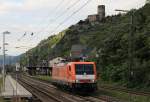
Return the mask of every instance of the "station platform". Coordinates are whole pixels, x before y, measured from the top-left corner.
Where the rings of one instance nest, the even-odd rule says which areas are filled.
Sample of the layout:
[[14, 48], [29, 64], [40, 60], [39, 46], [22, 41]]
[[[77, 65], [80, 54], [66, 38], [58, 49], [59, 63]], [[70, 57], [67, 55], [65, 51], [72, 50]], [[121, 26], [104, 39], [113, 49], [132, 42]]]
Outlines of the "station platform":
[[2, 96], [5, 98], [11, 98], [15, 97], [26, 98], [31, 98], [32, 96], [32, 94], [28, 91], [15, 80], [9, 75], [7, 75], [5, 79], [5, 91], [1, 93], [1, 97]]

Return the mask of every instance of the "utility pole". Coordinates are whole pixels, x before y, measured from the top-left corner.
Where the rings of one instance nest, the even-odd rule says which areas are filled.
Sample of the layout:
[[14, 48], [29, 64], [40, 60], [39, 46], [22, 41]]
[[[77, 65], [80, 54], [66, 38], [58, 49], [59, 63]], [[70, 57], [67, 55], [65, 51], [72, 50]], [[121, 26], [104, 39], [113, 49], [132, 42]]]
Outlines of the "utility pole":
[[[134, 16], [134, 11], [131, 11], [131, 12], [130, 16], [131, 14], [130, 19], [130, 32], [128, 36], [128, 45], [129, 43], [128, 48], [128, 60], [129, 58], [128, 63], [128, 67], [129, 79], [129, 83], [131, 81], [133, 73], [133, 69], [134, 61], [133, 62], [134, 58], [134, 52], [133, 54], [134, 50], [134, 25], [133, 27], [134, 23], [134, 20], [133, 22]], [[126, 13], [130, 11], [126, 10], [117, 10], [119, 9], [115, 10], [116, 11], [126, 12]]]
[[[130, 25], [131, 25], [129, 37], [129, 50], [128, 48], [129, 52], [128, 50], [129, 54], [129, 71], [130, 75], [129, 73], [130, 77], [129, 75], [129, 80], [132, 81], [133, 72], [134, 60], [134, 52], [133, 54], [134, 48], [134, 44], [133, 46], [134, 40], [134, 28], [133, 24], [134, 22], [133, 21], [134, 11], [131, 11], [131, 15], [130, 20], [131, 18]], [[130, 84], [130, 83], [129, 82], [129, 84]]]
[[3, 72], [2, 70], [3, 78], [3, 91], [5, 91], [5, 53], [6, 49], [5, 51], [5, 45], [9, 45], [6, 43], [5, 42], [5, 36], [6, 34], [10, 34], [10, 32], [6, 31], [7, 32], [3, 32]]
[[[134, 11], [131, 11], [131, 12], [130, 16], [131, 14], [130, 19], [130, 32], [128, 36], [128, 45], [129, 43], [128, 48], [128, 76], [129, 74], [128, 79], [128, 85], [127, 86], [129, 87], [131, 80], [132, 82], [133, 77], [132, 77], [134, 73], [133, 74], [134, 60], [134, 20], [133, 22], [134, 16]], [[126, 10], [114, 10], [116, 11], [125, 12], [126, 13], [130, 11]], [[130, 102], [131, 100], [131, 95], [133, 94], [129, 93], [130, 95]]]
[[[131, 11], [131, 14], [130, 21], [131, 19], [130, 24], [130, 32], [128, 38], [129, 42], [128, 40], [129, 44], [128, 52], [129, 56], [128, 54], [129, 60], [128, 65], [129, 63], [128, 68], [129, 66], [128, 72], [129, 70], [128, 74], [129, 72], [129, 77], [128, 81], [129, 79], [128, 87], [130, 87], [130, 82], [134, 80], [132, 80], [133, 78], [133, 76], [134, 72], [133, 74], [134, 60], [134, 52], [133, 54], [134, 48], [134, 28], [133, 24], [134, 22], [133, 21], [134, 11]], [[130, 94], [130, 102], [132, 101], [132, 93], [128, 93]]]
[[3, 32], [3, 69], [2, 73], [3, 77], [3, 91], [5, 91], [5, 34]]

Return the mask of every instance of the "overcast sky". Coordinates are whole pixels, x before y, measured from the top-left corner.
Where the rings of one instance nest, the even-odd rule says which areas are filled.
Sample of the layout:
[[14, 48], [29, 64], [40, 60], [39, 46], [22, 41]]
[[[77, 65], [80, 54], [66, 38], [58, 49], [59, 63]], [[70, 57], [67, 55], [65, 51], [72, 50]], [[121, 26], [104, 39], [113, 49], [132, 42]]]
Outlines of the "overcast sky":
[[[59, 32], [63, 30], [71, 25], [76, 23], [80, 20], [85, 19], [88, 15], [97, 13], [97, 5], [102, 4], [106, 5], [106, 13], [107, 15], [111, 15], [117, 13], [113, 10], [118, 9], [125, 9], [129, 10], [133, 8], [137, 9], [141, 7], [145, 4], [145, 0], [92, 0], [83, 8], [66, 22], [57, 29], [55, 29], [59, 24], [74, 12], [87, 2], [89, 0], [0, 0], [0, 46], [2, 46], [2, 33], [7, 30], [11, 32], [11, 34], [10, 35], [6, 35], [6, 42], [10, 43], [6, 47], [8, 50], [7, 54], [12, 55], [18, 55], [22, 53], [23, 53], [29, 49], [29, 47], [33, 47], [37, 45], [40, 41], [55, 33]], [[25, 47], [21, 49], [14, 48], [20, 46], [27, 46], [28, 48]], [[31, 34], [33, 31], [35, 35], [31, 36]], [[26, 31], [26, 36], [22, 37], [25, 33]], [[21, 38], [20, 42], [17, 40]], [[0, 49], [0, 54], [2, 54], [2, 52]]]

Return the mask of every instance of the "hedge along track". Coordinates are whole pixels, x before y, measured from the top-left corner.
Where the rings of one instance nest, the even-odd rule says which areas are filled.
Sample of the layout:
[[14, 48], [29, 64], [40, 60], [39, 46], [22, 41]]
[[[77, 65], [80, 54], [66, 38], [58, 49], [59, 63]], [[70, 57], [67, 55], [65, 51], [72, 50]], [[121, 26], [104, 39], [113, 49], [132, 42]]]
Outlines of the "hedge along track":
[[61, 91], [59, 90], [55, 87], [53, 85], [38, 81], [39, 80], [32, 79], [28, 77], [24, 77], [26, 76], [22, 77], [19, 77], [19, 82], [26, 88], [34, 95], [38, 98], [43, 102], [106, 102], [108, 101], [104, 101], [98, 98], [90, 97], [91, 98], [87, 97], [84, 97], [76, 95], [69, 94]]

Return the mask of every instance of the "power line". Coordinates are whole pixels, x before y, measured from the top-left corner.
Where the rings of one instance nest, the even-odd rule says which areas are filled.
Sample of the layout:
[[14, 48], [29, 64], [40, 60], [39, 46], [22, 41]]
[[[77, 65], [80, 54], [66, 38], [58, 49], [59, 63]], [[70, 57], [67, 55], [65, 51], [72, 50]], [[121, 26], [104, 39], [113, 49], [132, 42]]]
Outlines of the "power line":
[[[63, 0], [51, 11], [55, 11], [57, 15], [57, 9], [61, 6], [59, 5], [63, 5], [61, 4], [66, 0]], [[47, 27], [44, 27], [40, 30], [36, 33], [40, 33], [44, 31], [51, 23], [49, 23], [45, 26]], [[50, 12], [47, 17], [48, 19], [49, 17], [52, 13]], [[50, 22], [52, 21], [54, 20], [50, 20]], [[40, 24], [43, 23], [42, 21]], [[68, 0], [70, 1], [72, 0]], [[53, 14], [55, 14], [54, 12]], [[45, 19], [45, 21], [46, 21], [46, 20]]]
[[[71, 1], [72, 0], [67, 0], [69, 1], [64, 4], [69, 5]], [[57, 11], [56, 14], [56, 16], [58, 12], [59, 14], [59, 11]], [[60, 9], [61, 10], [62, 10], [60, 6], [59, 5]], [[61, 2], [60, 5], [63, 5]], [[54, 10], [55, 10], [55, 9], [54, 8]]]
[[[66, 10], [56, 17], [54, 21], [53, 22], [54, 22], [61, 17], [67, 13], [67, 11], [68, 11], [82, 0], [77, 0], [77, 1], [73, 3], [73, 4], [66, 8]], [[46, 27], [45, 27], [41, 30], [36, 33], [40, 33], [43, 32], [47, 27], [48, 29], [48, 26], [52, 24], [51, 22], [49, 23], [48, 23]], [[70, 1], [72, 0], [68, 0]]]
[[0, 26], [7, 27], [8, 30], [8, 26], [14, 30], [15, 29], [21, 31], [26, 31], [23, 29], [21, 29], [14, 26], [12, 26], [5, 24], [0, 24]]
[[[24, 36], [25, 38], [26, 34], [25, 30], [17, 28], [17, 27], [10, 26], [10, 29], [11, 27], [14, 31], [14, 29], [19, 30], [25, 32], [19, 39], [16, 40], [20, 41]], [[0, 26], [4, 26], [8, 27], [8, 25], [2, 24]]]
[[[52, 11], [53, 11], [57, 10], [60, 6], [65, 0], [61, 0], [55, 7]], [[26, 35], [26, 31], [25, 34], [23, 34], [18, 40], [18, 41], [22, 41], [20, 40], [23, 39]], [[49, 17], [52, 13], [51, 12], [47, 15], [49, 16], [45, 16], [47, 17], [44, 19], [44, 23], [46, 20], [45, 19]], [[31, 35], [32, 37], [34, 33], [32, 31]], [[43, 22], [42, 20], [39, 24], [43, 23]], [[69, 0], [69, 1], [70, 1], [71, 0]]]
[[69, 16], [55, 27], [54, 31], [53, 29], [51, 33], [53, 33], [62, 25], [69, 20], [70, 20], [71, 17], [77, 13], [89, 3], [93, 0], [89, 0], [84, 4], [80, 7], [80, 8], [75, 11]]
[[[68, 11], [80, 2], [82, 0], [78, 0], [76, 1], [65, 9], [65, 11], [58, 16], [54, 18], [56, 18], [54, 21], [55, 23], [56, 19], [57, 19], [61, 17], [67, 13], [67, 11]], [[50, 25], [53, 23], [49, 22], [46, 27], [43, 28], [39, 31], [34, 33], [40, 34], [38, 33], [44, 32], [44, 30], [46, 30], [49, 26]], [[67, 1], [67, 5], [72, 1], [70, 0], [69, 1], [68, 3]]]
[[17, 40], [19, 41], [26, 36], [26, 32]]
[[[47, 16], [45, 17], [44, 22], [48, 19], [45, 18], [49, 18], [50, 15], [52, 15], [52, 12], [51, 11], [53, 11], [54, 14], [54, 10], [56, 13], [57, 10], [60, 6], [65, 0], [61, 0], [55, 7], [55, 8], [49, 12]], [[43, 22], [42, 20], [39, 24], [43, 23]], [[45, 21], [45, 19], [46, 19], [46, 20]]]
[[[87, 2], [80, 7], [80, 8], [75, 11], [69, 16], [55, 27], [50, 33], [54, 33], [59, 27], [69, 20], [70, 20], [71, 17], [77, 13], [89, 3], [91, 3], [89, 2], [93, 0], [87, 0], [89, 1], [85, 1]], [[37, 32], [39, 33], [43, 32], [41, 31], [42, 32]], [[75, 4], [77, 3], [76, 1]], [[77, 0], [79, 1], [81, 0]]]
[[[65, 0], [61, 0], [60, 4], [59, 2], [58, 4], [53, 10], [57, 10], [60, 6], [59, 5], [61, 5], [64, 1]], [[71, 0], [69, 0], [69, 1], [70, 1]]]
[[[89, 3], [93, 0], [87, 0], [80, 8], [75, 11], [65, 19], [56, 26], [50, 33], [52, 33], [56, 31], [59, 27], [72, 18], [72, 16], [73, 16], [77, 13]], [[67, 9], [67, 10], [72, 8], [74, 6], [72, 4], [72, 7], [70, 5]], [[79, 0], [73, 3], [75, 5], [80, 1], [82, 0]], [[45, 27], [44, 29], [36, 33], [39, 33], [44, 32], [42, 31], [46, 29]], [[48, 24], [47, 28], [49, 26]], [[63, 13], [63, 15], [64, 15], [64, 14]]]
[[66, 8], [66, 10], [56, 17], [55, 21], [59, 18], [63, 16], [63, 15], [67, 13], [67, 11], [68, 11], [82, 0], [77, 0], [77, 1], [73, 3], [73, 4]]

